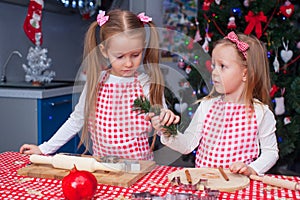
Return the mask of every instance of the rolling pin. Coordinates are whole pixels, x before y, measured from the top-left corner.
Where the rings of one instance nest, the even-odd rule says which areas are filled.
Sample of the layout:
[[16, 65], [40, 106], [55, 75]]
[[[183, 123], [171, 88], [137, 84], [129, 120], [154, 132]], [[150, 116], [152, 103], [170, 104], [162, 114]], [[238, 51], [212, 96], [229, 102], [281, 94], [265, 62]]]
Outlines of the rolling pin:
[[31, 163], [40, 164], [49, 164], [53, 166], [55, 168], [64, 169], [68, 169], [68, 170], [72, 169], [75, 165], [78, 170], [85, 170], [91, 172], [98, 170], [111, 171], [116, 172], [120, 171], [124, 171], [125, 167], [125, 163], [105, 163], [97, 162], [95, 158], [91, 157], [72, 156], [60, 154], [57, 154], [53, 156], [31, 155], [29, 159]]
[[262, 181], [263, 183], [268, 184], [274, 186], [275, 186], [292, 190], [300, 190], [300, 186], [299, 183], [287, 180], [284, 180], [268, 176], [264, 176], [262, 177], [255, 175], [250, 175], [250, 179], [258, 181]]

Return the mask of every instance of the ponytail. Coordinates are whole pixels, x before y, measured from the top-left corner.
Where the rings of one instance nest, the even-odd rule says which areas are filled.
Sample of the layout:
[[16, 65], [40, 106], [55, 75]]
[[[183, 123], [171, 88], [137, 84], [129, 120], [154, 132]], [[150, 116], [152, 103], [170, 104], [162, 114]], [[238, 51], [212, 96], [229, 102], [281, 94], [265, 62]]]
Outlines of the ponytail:
[[159, 48], [159, 36], [154, 24], [152, 22], [148, 22], [150, 33], [149, 41], [148, 46], [146, 49], [144, 57], [144, 61], [143, 61], [145, 69], [150, 76], [151, 83], [150, 85], [149, 96], [150, 102], [152, 105], [157, 104], [162, 105], [162, 99], [164, 92], [164, 85], [163, 76], [160, 69], [159, 62], [160, 57], [159, 54], [160, 53]]

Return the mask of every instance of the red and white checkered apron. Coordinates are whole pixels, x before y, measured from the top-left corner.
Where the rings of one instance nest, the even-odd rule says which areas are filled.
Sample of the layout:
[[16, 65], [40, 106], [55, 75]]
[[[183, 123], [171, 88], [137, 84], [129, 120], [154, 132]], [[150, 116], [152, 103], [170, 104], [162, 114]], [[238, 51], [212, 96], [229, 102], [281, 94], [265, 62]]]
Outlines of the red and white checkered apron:
[[96, 156], [117, 156], [121, 158], [144, 160], [153, 160], [153, 153], [150, 149], [148, 139], [148, 134], [152, 128], [150, 122], [145, 120], [145, 115], [142, 114], [138, 115], [138, 111], [132, 111], [132, 106], [135, 99], [143, 95], [143, 89], [136, 74], [134, 78], [134, 81], [125, 83], [105, 83], [109, 74], [107, 71], [100, 83], [100, 88], [98, 92], [96, 107], [96, 117], [95, 132], [90, 125], [91, 137], [93, 144], [93, 154]]
[[227, 169], [233, 162], [237, 162], [239, 161], [248, 164], [257, 158], [259, 151], [257, 141], [257, 126], [255, 113], [253, 113], [251, 118], [247, 117], [250, 113], [250, 109], [246, 110], [247, 109], [245, 105], [238, 104], [227, 102], [223, 102], [221, 99], [214, 102], [206, 116], [203, 128], [202, 137], [196, 155], [196, 167], [211, 167], [215, 168], [221, 166]]

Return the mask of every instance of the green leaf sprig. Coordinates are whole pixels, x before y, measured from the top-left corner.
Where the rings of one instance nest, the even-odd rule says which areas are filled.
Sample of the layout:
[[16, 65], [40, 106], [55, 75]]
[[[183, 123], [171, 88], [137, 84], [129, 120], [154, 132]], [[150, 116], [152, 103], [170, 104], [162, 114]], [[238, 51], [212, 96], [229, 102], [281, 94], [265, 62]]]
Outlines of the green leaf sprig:
[[[144, 114], [152, 112], [157, 116], [160, 115], [161, 111], [161, 107], [158, 105], [153, 105], [152, 107], [148, 99], [142, 96], [134, 100], [133, 106], [133, 110], [136, 111], [140, 111], [140, 113], [138, 114], [146, 113]], [[173, 136], [177, 135], [177, 128], [175, 124], [171, 124], [170, 126], [166, 126], [164, 125], [162, 129], [163, 134], [167, 136]]]

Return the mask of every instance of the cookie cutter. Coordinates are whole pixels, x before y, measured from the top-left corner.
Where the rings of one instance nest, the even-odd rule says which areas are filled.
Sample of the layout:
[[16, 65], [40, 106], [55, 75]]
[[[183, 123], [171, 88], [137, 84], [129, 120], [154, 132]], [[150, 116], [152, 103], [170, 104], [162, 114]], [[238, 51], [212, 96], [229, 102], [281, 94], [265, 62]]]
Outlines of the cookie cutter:
[[183, 189], [194, 190], [202, 190], [207, 189], [208, 180], [206, 179], [199, 179], [199, 181], [193, 184], [194, 183], [190, 183], [186, 184], [182, 183], [180, 177], [178, 176], [179, 177], [175, 177], [171, 180], [171, 184], [174, 186], [177, 186]]
[[181, 193], [167, 194], [166, 196], [162, 197], [154, 195], [149, 192], [142, 192], [140, 193], [133, 193], [131, 197], [132, 200], [217, 200], [218, 198], [219, 197], [214, 194], [215, 193], [207, 194], [207, 196], [202, 196], [200, 197], [194, 194], [186, 193]]

